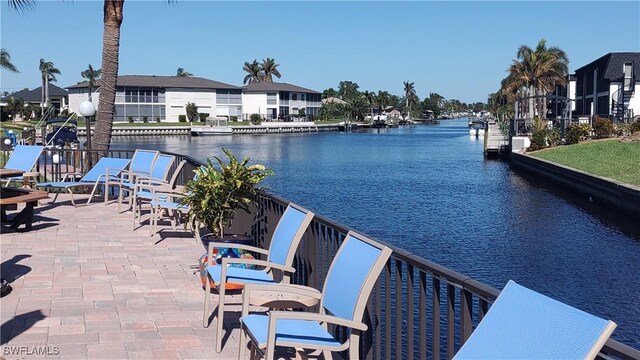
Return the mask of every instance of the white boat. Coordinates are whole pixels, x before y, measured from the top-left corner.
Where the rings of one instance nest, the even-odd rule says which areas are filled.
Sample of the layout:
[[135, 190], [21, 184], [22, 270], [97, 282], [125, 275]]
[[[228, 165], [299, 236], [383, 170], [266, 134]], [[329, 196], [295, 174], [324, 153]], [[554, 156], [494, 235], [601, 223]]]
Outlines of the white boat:
[[206, 125], [191, 125], [191, 132], [192, 136], [215, 135], [228, 135], [233, 133], [233, 129], [231, 127], [227, 126], [227, 122], [226, 118], [206, 118]]

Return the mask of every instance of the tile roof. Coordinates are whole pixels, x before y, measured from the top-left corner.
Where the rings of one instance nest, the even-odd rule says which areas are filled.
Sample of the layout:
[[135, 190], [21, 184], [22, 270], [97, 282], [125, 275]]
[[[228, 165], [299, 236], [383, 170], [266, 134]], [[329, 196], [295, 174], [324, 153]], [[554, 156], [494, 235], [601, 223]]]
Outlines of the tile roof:
[[[2, 98], [1, 100], [6, 101], [12, 97], [15, 98], [20, 98], [24, 101], [33, 102], [41, 102], [41, 91], [42, 85], [32, 90], [26, 89], [21, 90]], [[49, 97], [63, 97], [68, 95], [68, 91], [55, 85], [50, 83], [49, 86]]]
[[[155, 87], [166, 88], [187, 88], [210, 89], [240, 89], [240, 87], [199, 77], [185, 77], [167, 76], [145, 75], [120, 75], [117, 80], [117, 86]], [[86, 81], [67, 87], [67, 89], [84, 88], [88, 88], [88, 82]], [[96, 81], [96, 86], [100, 86], [101, 82], [100, 80]]]
[[320, 92], [295, 85], [286, 83], [270, 82], [257, 82], [244, 86], [243, 89], [247, 92], [254, 92], [277, 91], [285, 91], [292, 92], [307, 93], [320, 94]]

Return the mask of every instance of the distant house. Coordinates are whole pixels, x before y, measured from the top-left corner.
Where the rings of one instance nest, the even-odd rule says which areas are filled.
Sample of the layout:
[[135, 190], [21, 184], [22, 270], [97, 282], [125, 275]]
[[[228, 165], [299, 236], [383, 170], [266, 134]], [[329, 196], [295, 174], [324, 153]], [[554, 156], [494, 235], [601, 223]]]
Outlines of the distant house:
[[[42, 88], [41, 86], [31, 90], [26, 88], [1, 98], [0, 100], [4, 105], [12, 97], [17, 99], [19, 98], [23, 100], [25, 104], [30, 104], [42, 106]], [[62, 110], [67, 108], [68, 100], [68, 91], [50, 83], [48, 87], [49, 91], [49, 103], [59, 112]]]
[[596, 115], [605, 116], [613, 119], [626, 121], [636, 115], [640, 114], [640, 52], [623, 52], [619, 53], [609, 53], [575, 71], [575, 92], [576, 106], [574, 114], [579, 116]]
[[242, 101], [243, 105], [243, 119], [248, 120], [251, 114], [258, 114], [265, 119], [274, 119], [289, 120], [293, 118], [297, 118], [303, 109], [305, 117], [312, 119], [318, 115], [321, 107], [321, 93], [317, 91], [286, 83], [268, 82], [257, 82], [243, 87]]
[[334, 103], [336, 104], [345, 105], [349, 103], [341, 99], [334, 97], [329, 97], [327, 98], [321, 100], [321, 101], [323, 105], [326, 104], [330, 104]]
[[[236, 86], [198, 77], [185, 77], [145, 75], [123, 75], [118, 77], [115, 102], [114, 122], [124, 122], [130, 119], [137, 122], [143, 121], [145, 117], [150, 122], [160, 121], [179, 122], [179, 115], [186, 115], [186, 104], [189, 102], [197, 104], [199, 113], [207, 113], [212, 117], [220, 116], [227, 117], [242, 117], [242, 89]], [[89, 98], [87, 81], [68, 87], [69, 93], [69, 105], [70, 111], [76, 112], [80, 103]], [[91, 98], [97, 108], [101, 82], [99, 79], [92, 90]]]

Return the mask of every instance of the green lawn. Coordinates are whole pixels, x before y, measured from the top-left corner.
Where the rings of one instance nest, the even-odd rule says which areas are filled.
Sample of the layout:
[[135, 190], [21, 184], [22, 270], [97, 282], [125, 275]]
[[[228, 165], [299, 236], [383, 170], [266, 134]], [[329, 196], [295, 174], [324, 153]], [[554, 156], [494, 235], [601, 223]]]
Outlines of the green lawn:
[[537, 157], [597, 175], [640, 186], [640, 142], [624, 142], [617, 140], [604, 140], [557, 147], [530, 153], [531, 156]]
[[314, 121], [314, 123], [318, 125], [327, 124], [337, 124], [344, 121], [343, 119], [330, 119], [332, 120], [320, 121]]

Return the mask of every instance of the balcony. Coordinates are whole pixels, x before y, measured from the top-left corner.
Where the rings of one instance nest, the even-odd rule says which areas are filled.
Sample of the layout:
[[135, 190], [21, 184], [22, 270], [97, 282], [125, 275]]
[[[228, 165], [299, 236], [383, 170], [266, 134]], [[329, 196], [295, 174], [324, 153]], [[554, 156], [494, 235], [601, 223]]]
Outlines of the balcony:
[[[131, 231], [131, 213], [118, 213], [116, 204], [105, 205], [98, 200], [87, 207], [73, 208], [66, 198], [55, 204], [44, 204], [37, 208], [35, 228], [32, 232], [3, 233], [1, 240], [3, 277], [13, 280], [13, 292], [2, 299], [2, 346], [43, 346], [58, 347], [61, 358], [123, 358], [160, 357], [237, 359], [238, 343], [237, 317], [230, 336], [225, 336], [223, 354], [216, 354], [213, 348], [215, 324], [202, 328], [202, 287], [197, 276], [197, 260], [206, 250], [181, 228], [175, 232], [165, 231], [160, 242], [149, 237], [146, 223]], [[469, 336], [499, 294], [498, 290], [389, 244], [393, 253], [371, 294], [365, 316], [369, 329], [361, 339], [360, 353], [368, 359], [450, 359]], [[296, 271], [292, 282], [321, 288], [331, 261], [349, 228], [317, 214], [299, 246], [295, 260]], [[263, 194], [251, 215], [240, 213], [229, 231], [252, 235], [258, 246], [268, 246], [273, 231], [288, 202], [284, 199], [270, 194]], [[42, 157], [37, 165], [43, 176], [58, 180], [66, 170], [84, 170], [88, 158], [82, 150], [60, 151], [62, 165], [48, 163], [50, 156]], [[602, 351], [606, 356], [624, 359], [640, 358], [640, 351], [610, 339]], [[178, 154], [178, 161], [185, 159], [189, 161], [179, 182], [187, 182], [199, 162]], [[134, 151], [109, 151], [110, 157], [131, 157]], [[241, 301], [237, 293], [233, 302]]]

